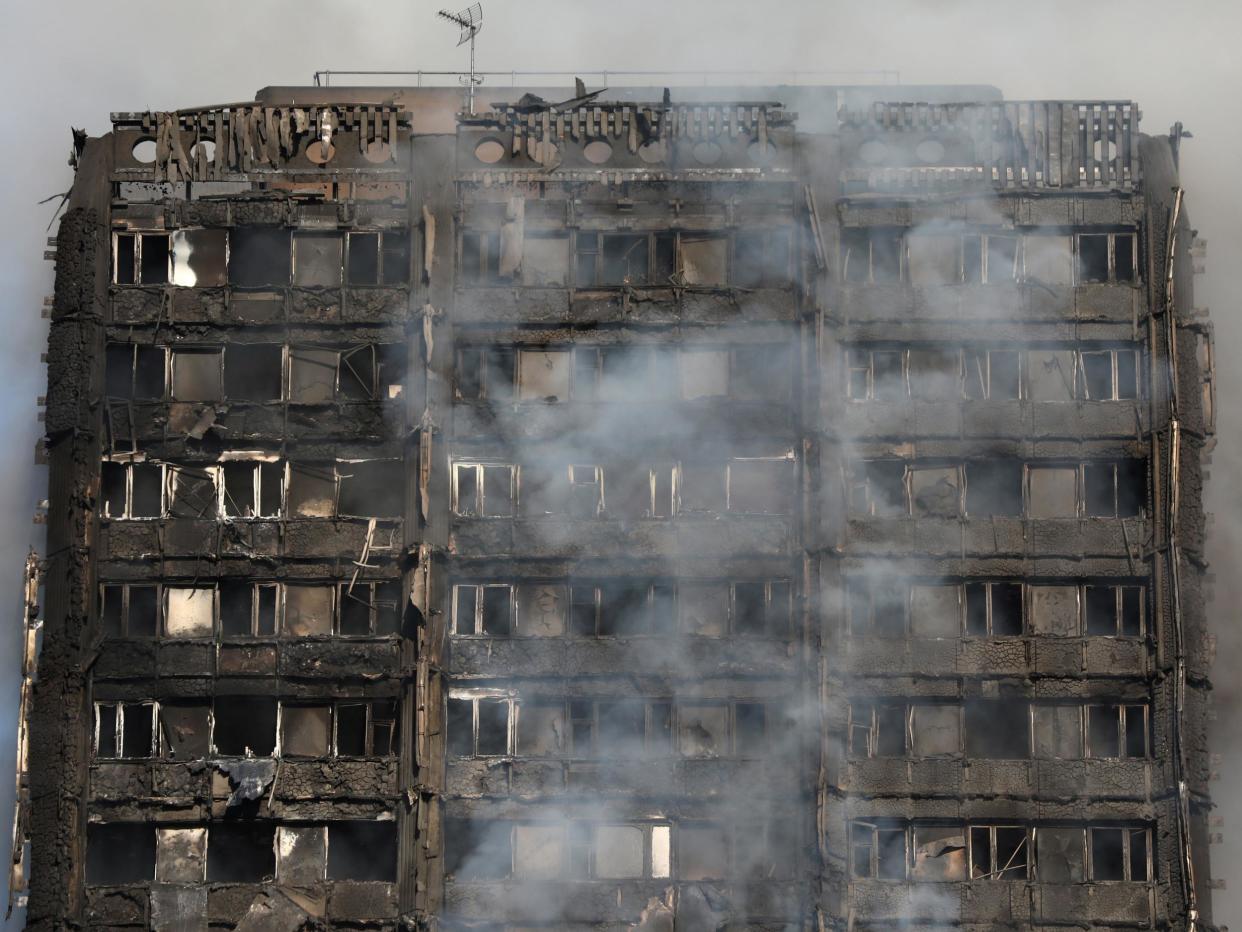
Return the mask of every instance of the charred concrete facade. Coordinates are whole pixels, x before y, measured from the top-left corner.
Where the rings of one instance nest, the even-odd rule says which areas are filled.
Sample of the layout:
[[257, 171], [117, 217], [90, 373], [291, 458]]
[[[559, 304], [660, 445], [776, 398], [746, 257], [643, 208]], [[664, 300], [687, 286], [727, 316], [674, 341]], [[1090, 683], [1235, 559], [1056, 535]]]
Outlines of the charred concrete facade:
[[515, 91], [471, 117], [454, 89], [266, 88], [253, 103], [173, 113], [115, 114], [113, 133], [77, 143], [77, 179], [57, 238], [46, 439], [51, 473], [48, 555], [28, 570], [46, 594], [19, 840], [30, 835], [30, 928], [830, 929], [1211, 929], [1202, 470], [1213, 428], [1210, 326], [1192, 307], [1191, 241], [1172, 136], [1140, 134], [1138, 108], [1125, 102], [1005, 102], [990, 88], [613, 89], [557, 104]]

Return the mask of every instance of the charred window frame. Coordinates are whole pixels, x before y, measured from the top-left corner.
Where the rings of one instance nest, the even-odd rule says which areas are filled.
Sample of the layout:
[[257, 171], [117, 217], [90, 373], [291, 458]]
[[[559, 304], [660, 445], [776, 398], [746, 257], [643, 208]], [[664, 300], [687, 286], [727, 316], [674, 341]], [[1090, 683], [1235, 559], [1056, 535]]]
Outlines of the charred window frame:
[[343, 700], [320, 704], [282, 701], [280, 708], [280, 755], [293, 758], [386, 758], [396, 754], [398, 703], [394, 698], [373, 700]]
[[746, 636], [784, 638], [790, 635], [792, 615], [792, 599], [791, 588], [788, 580], [773, 580], [733, 581], [730, 585], [730, 626], [732, 634]]
[[1024, 398], [1025, 394], [1023, 390], [1024, 376], [1023, 354], [1019, 351], [1006, 349], [983, 349], [967, 347], [964, 352], [963, 368], [964, 372], [964, 391], [967, 399], [974, 400], [1012, 401]]
[[155, 878], [156, 856], [156, 830], [150, 822], [111, 822], [107, 823], [88, 823], [86, 827], [85, 882], [87, 886], [113, 886], [145, 883]]
[[866, 637], [901, 638], [907, 636], [911, 587], [907, 580], [851, 578], [846, 582], [847, 611], [849, 620], [849, 631], [853, 636]]
[[464, 283], [476, 285], [491, 285], [504, 283], [499, 274], [500, 246], [500, 233], [496, 231], [464, 230], [461, 235], [460, 254], [461, 279]]
[[1195, 332], [1196, 356], [1199, 368], [1201, 387], [1201, 404], [1205, 431], [1210, 435], [1216, 432], [1216, 394], [1214, 333], [1210, 325], [1203, 324]]
[[165, 487], [164, 468], [163, 464], [140, 461], [135, 462], [104, 459], [101, 463], [101, 483], [100, 500], [102, 517], [117, 519], [159, 519], [164, 513], [163, 491]]
[[516, 396], [516, 351], [510, 347], [486, 347], [476, 346], [457, 349], [457, 378], [455, 383], [456, 395], [459, 400], [504, 403], [512, 402]]
[[246, 289], [286, 288], [291, 283], [292, 269], [292, 230], [283, 227], [254, 225], [250, 226], [234, 226], [229, 230], [228, 253], [228, 283], [235, 287]]
[[341, 636], [382, 637], [398, 633], [400, 625], [401, 581], [356, 581], [339, 584], [337, 623], [336, 633]]
[[1087, 706], [1085, 739], [1086, 757], [1098, 759], [1147, 759], [1150, 755], [1150, 736], [1149, 707], [1144, 704], [1092, 704]]
[[845, 475], [848, 509], [851, 515], [857, 517], [888, 517], [909, 515], [909, 508], [907, 494], [906, 463], [902, 460], [853, 461], [847, 465]]
[[1147, 498], [1147, 465], [1145, 460], [1127, 460], [1109, 463], [1082, 463], [1082, 514], [1091, 517], [1138, 517], [1145, 513]]
[[1137, 235], [1132, 232], [1109, 232], [1105, 233], [1080, 233], [1075, 236], [1076, 280], [1077, 284], [1100, 283], [1134, 283], [1139, 280], [1137, 246]]
[[841, 236], [842, 279], [847, 283], [868, 284], [894, 283], [901, 282], [905, 276], [905, 239], [904, 230], [900, 228], [856, 228], [843, 230]]
[[1146, 632], [1146, 596], [1145, 587], [1138, 585], [1118, 585], [1102, 583], [1094, 583], [1085, 585], [1082, 602], [1085, 608], [1086, 621], [1085, 628], [1088, 636], [1100, 636], [1130, 638], [1142, 638]]
[[453, 589], [453, 632], [456, 636], [509, 637], [515, 628], [515, 610], [514, 587], [509, 583], [457, 583]]
[[909, 851], [907, 826], [881, 820], [874, 822], [856, 820], [849, 823], [850, 841], [850, 861], [851, 877], [855, 879], [873, 879], [889, 881], [906, 881], [909, 871]]
[[726, 482], [727, 512], [734, 514], [761, 515], [787, 515], [791, 513], [796, 489], [796, 475], [794, 454], [790, 452], [779, 456], [734, 457], [726, 463]]
[[346, 236], [346, 278], [349, 286], [385, 286], [402, 285], [410, 282], [411, 264], [411, 243], [409, 230], [391, 230], [349, 231]]
[[987, 284], [1012, 283], [1018, 280], [1020, 264], [1020, 238], [1014, 233], [985, 233], [962, 236], [962, 281], [969, 284]]
[[222, 400], [224, 396], [224, 347], [171, 347], [169, 354], [169, 398], [174, 401], [208, 402]]
[[452, 497], [454, 514], [460, 517], [510, 517], [514, 515], [517, 496], [518, 471], [515, 465], [493, 462], [456, 462], [453, 469]]
[[1150, 882], [1153, 878], [1150, 828], [1142, 827], [1116, 827], [1090, 826], [1086, 829], [1089, 854], [1089, 879], [1094, 882]]
[[158, 732], [157, 727], [158, 702], [104, 702], [95, 702], [94, 755], [96, 759], [145, 759], [159, 756]]
[[214, 520], [223, 513], [220, 499], [222, 487], [221, 467], [215, 466], [195, 467], [169, 464], [165, 467], [164, 474], [166, 485], [164, 496], [166, 517], [176, 519], [199, 519]]
[[733, 285], [746, 288], [780, 288], [789, 285], [793, 280], [791, 238], [791, 231], [787, 229], [767, 229], [736, 233], [734, 239], [733, 260], [731, 265]]
[[279, 613], [281, 602], [280, 584], [273, 582], [254, 582], [247, 579], [221, 579], [219, 586], [220, 610], [220, 635], [227, 638], [275, 637], [279, 629]]
[[514, 698], [502, 693], [459, 692], [451, 691], [446, 701], [446, 748], [449, 756], [459, 758], [512, 756], [515, 752], [517, 711]]
[[229, 343], [224, 347], [222, 388], [225, 399], [243, 402], [278, 402], [284, 399], [284, 380], [286, 349], [283, 344], [271, 342]]
[[1141, 371], [1139, 367], [1140, 358], [1137, 349], [1095, 349], [1078, 351], [1079, 364], [1076, 368], [1078, 376], [1077, 394], [1080, 399], [1096, 401], [1119, 401], [1139, 399]]
[[292, 280], [295, 287], [340, 288], [343, 282], [344, 270], [344, 236], [339, 232], [323, 230], [294, 230], [292, 240]]
[[[675, 233], [580, 232], [574, 234], [574, 280], [578, 288], [616, 287], [630, 285], [667, 284], [667, 279], [675, 270]], [[665, 274], [665, 280], [658, 276], [662, 270]]]
[[1029, 880], [1033, 863], [1032, 830], [1025, 826], [1003, 825], [971, 825], [969, 829], [970, 877], [971, 881], [990, 880]]
[[162, 400], [166, 394], [166, 370], [167, 358], [166, 347], [161, 345], [126, 343], [109, 343], [106, 348], [105, 377], [105, 393], [106, 397], [140, 401]]
[[570, 464], [565, 468], [568, 487], [567, 511], [570, 516], [578, 518], [595, 518], [602, 515], [605, 505], [604, 468], [598, 464]]
[[99, 586], [99, 615], [105, 636], [129, 638], [155, 638], [161, 630], [160, 615], [162, 603], [158, 586], [153, 584], [119, 583], [104, 583]]
[[218, 626], [218, 587], [214, 584], [196, 583], [192, 581], [185, 584], [170, 584], [161, 586], [161, 600], [162, 618], [161, 635], [167, 639], [214, 639]]
[[[591, 823], [574, 821], [519, 822], [452, 819], [446, 825], [446, 876], [451, 880], [503, 880], [513, 877], [544, 881], [623, 880], [663, 879], [672, 876], [671, 824], [666, 822]], [[484, 857], [474, 856], [478, 851], [487, 851]]]
[[286, 471], [284, 462], [274, 459], [230, 459], [222, 462], [220, 466], [221, 514], [228, 519], [267, 519], [280, 517], [282, 513], [283, 496]]
[[571, 580], [567, 632], [572, 637], [604, 638], [672, 634], [676, 627], [677, 609], [676, 586], [671, 580], [640, 580], [626, 579], [601, 581]]
[[964, 583], [965, 633], [967, 637], [987, 638], [991, 639], [1023, 636], [1026, 632], [1026, 603], [1023, 583], [1015, 581], [970, 580]]
[[[679, 756], [694, 759], [761, 759], [768, 753], [770, 735], [774, 732], [772, 717], [775, 708], [767, 703], [755, 700], [697, 700], [684, 698], [674, 704], [676, 749]], [[714, 736], [701, 725], [705, 716], [717, 716], [723, 733]], [[720, 744], [709, 747], [707, 739], [718, 737]]]
[[113, 283], [120, 285], [139, 285], [166, 284], [170, 283], [172, 262], [169, 233], [162, 231], [113, 231]]

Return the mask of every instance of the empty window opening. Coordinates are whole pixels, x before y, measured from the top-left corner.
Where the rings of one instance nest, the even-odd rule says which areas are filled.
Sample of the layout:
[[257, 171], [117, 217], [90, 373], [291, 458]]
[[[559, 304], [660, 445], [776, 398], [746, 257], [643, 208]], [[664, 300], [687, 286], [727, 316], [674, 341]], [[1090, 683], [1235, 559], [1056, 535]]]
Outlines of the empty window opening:
[[856, 758], [876, 758], [905, 757], [907, 753], [908, 723], [907, 708], [904, 703], [880, 703], [860, 701], [851, 703], [848, 727], [848, 748], [850, 756]]
[[737, 634], [755, 636], [785, 637], [789, 632], [791, 607], [789, 583], [784, 581], [751, 581], [732, 583], [732, 631]]
[[1087, 711], [1087, 755], [1093, 758], [1118, 758], [1145, 759], [1148, 755], [1148, 724], [1147, 707], [1143, 705], [1089, 705]]
[[328, 824], [328, 851], [327, 876], [329, 880], [378, 881], [393, 883], [397, 881], [397, 825], [391, 820], [351, 821], [332, 822]]
[[539, 234], [527, 232], [524, 237], [521, 266], [522, 285], [538, 287], [563, 287], [568, 284], [569, 268], [569, 240], [567, 236], [555, 234]]
[[150, 758], [157, 753], [155, 722], [156, 706], [152, 703], [118, 702], [97, 702], [95, 706], [95, 756], [100, 759], [123, 758]]
[[164, 587], [164, 634], [169, 637], [184, 638], [198, 638], [211, 637], [214, 632], [215, 602], [216, 588]]
[[1089, 585], [1085, 588], [1086, 628], [1089, 636], [1140, 637], [1144, 630], [1143, 616], [1144, 610], [1143, 587], [1134, 586]]
[[90, 885], [121, 885], [149, 881], [155, 877], [156, 856], [155, 831], [151, 823], [92, 823], [87, 825], [86, 858], [86, 882]]
[[866, 462], [853, 464], [849, 476], [849, 508], [851, 513], [857, 516], [897, 516], [908, 514], [905, 477], [906, 464], [899, 460]]
[[227, 283], [228, 232], [222, 229], [187, 229], [173, 232], [171, 242], [171, 267], [173, 284], [182, 287], [220, 287]]
[[475, 635], [497, 637], [507, 637], [511, 633], [513, 609], [512, 586], [505, 584], [462, 584], [454, 587], [454, 633], [458, 635]]
[[908, 588], [891, 580], [856, 580], [849, 580], [847, 585], [850, 627], [852, 633], [859, 636], [904, 637], [907, 629]]
[[1080, 828], [1039, 827], [1035, 833], [1036, 862], [1039, 881], [1046, 883], [1080, 883], [1085, 879], [1084, 856], [1084, 834]]
[[942, 285], [958, 283], [962, 277], [961, 266], [963, 242], [960, 236], [950, 234], [913, 232], [906, 237], [909, 281], [918, 285]]
[[728, 283], [727, 269], [728, 241], [726, 237], [680, 233], [678, 237], [678, 273], [682, 282], [689, 285], [722, 286]]
[[958, 706], [950, 704], [924, 704], [913, 704], [909, 711], [910, 745], [912, 756], [922, 758], [960, 756], [962, 748], [962, 730], [961, 713]]
[[850, 830], [851, 864], [852, 876], [856, 878], [873, 878], [883, 880], [905, 880], [907, 875], [907, 833], [904, 827], [895, 827], [858, 822], [853, 822]]
[[513, 400], [516, 375], [516, 355], [512, 349], [495, 347], [475, 347], [459, 349], [456, 387], [458, 397], [463, 400], [486, 401], [501, 403]]
[[403, 460], [370, 460], [368, 461], [344, 462], [337, 465], [339, 484], [337, 514], [344, 516], [373, 517], [391, 519], [400, 518], [404, 512], [405, 496], [405, 473]]
[[770, 287], [779, 288], [788, 285], [792, 279], [791, 266], [790, 233], [785, 230], [738, 232], [735, 242], [735, 259], [733, 269], [733, 283], [742, 287], [753, 288]]
[[114, 274], [113, 279], [116, 284], [166, 284], [169, 280], [170, 255], [168, 234], [162, 233], [119, 233], [114, 233]]
[[224, 396], [231, 400], [258, 402], [279, 401], [282, 397], [282, 375], [284, 348], [280, 343], [258, 343], [250, 344], [236, 343], [226, 346], [223, 363], [223, 380]]
[[223, 397], [223, 352], [218, 349], [196, 349], [192, 350], [174, 349], [171, 353], [171, 397], [178, 401], [217, 401]]
[[793, 492], [795, 470], [792, 458], [732, 459], [728, 465], [728, 509], [732, 513], [781, 515], [789, 513]]
[[933, 348], [908, 350], [908, 367], [910, 394], [913, 399], [927, 401], [938, 401], [959, 400], [962, 395], [961, 353], [955, 349]]
[[791, 365], [790, 354], [786, 347], [778, 345], [748, 347], [732, 350], [729, 381], [729, 396], [737, 400], [748, 401], [781, 401], [789, 397]]
[[301, 286], [339, 288], [342, 282], [343, 256], [343, 239], [339, 233], [324, 233], [298, 232], [293, 235], [293, 284]]
[[1026, 280], [1047, 285], [1070, 285], [1073, 281], [1074, 264], [1072, 246], [1072, 237], [1065, 235], [1031, 235], [1024, 237], [1023, 248], [1024, 276]]
[[242, 287], [275, 287], [286, 286], [290, 283], [291, 263], [291, 239], [289, 230], [277, 228], [245, 227], [235, 227], [231, 232], [228, 269], [230, 285]]
[[507, 878], [513, 870], [512, 823], [477, 819], [460, 819], [450, 818], [445, 820], [443, 835], [445, 841], [444, 866], [446, 878], [460, 880], [495, 880]]
[[1090, 852], [1091, 881], [1116, 881], [1149, 882], [1150, 876], [1149, 830], [1143, 828], [1114, 828], [1092, 827], [1087, 829]]
[[105, 392], [109, 397], [139, 400], [153, 400], [163, 398], [165, 393], [165, 350], [163, 346], [123, 343], [109, 343], [106, 348], [105, 377]]
[[273, 880], [275, 873], [275, 826], [271, 824], [248, 822], [213, 822], [210, 827], [207, 849], [207, 865], [206, 878], [209, 883], [259, 883]]
[[967, 848], [965, 836], [960, 826], [934, 826], [921, 825], [913, 827], [913, 865], [910, 872], [911, 879], [926, 882], [959, 882], [967, 879], [966, 861]]
[[217, 480], [218, 470], [214, 468], [198, 469], [186, 467], [170, 467], [165, 471], [169, 486], [167, 495], [169, 516], [175, 518], [203, 518], [212, 519], [216, 517], [218, 501]]
[[975, 400], [1018, 400], [1021, 396], [1021, 353], [1009, 350], [988, 350], [966, 349], [963, 359], [964, 390], [966, 397]]
[[1027, 759], [1031, 756], [1030, 725], [1030, 703], [1014, 700], [978, 700], [966, 702], [964, 710], [965, 718], [966, 752], [968, 757], [984, 759]]
[[254, 583], [247, 580], [221, 580], [219, 588], [221, 633], [225, 637], [275, 636], [277, 628], [277, 585], [273, 583], [266, 584]]
[[298, 886], [311, 886], [325, 879], [327, 855], [327, 826], [281, 825], [277, 827], [276, 838], [277, 854], [276, 877], [279, 884]]
[[920, 464], [907, 467], [907, 478], [909, 485], [910, 510], [913, 515], [924, 517], [956, 517], [960, 511], [960, 487], [961, 483], [960, 468], [953, 466], [939, 466]]
[[159, 606], [158, 591], [156, 585], [126, 584], [101, 585], [101, 599], [100, 614], [105, 635], [113, 637], [154, 637], [159, 631]]
[[966, 464], [966, 511], [969, 517], [1012, 516], [1021, 515], [1023, 510], [1022, 483], [1023, 477], [1023, 464], [1015, 460], [994, 459], [982, 461], [971, 461]]
[[335, 350], [303, 347], [291, 347], [289, 351], [289, 377], [288, 398], [290, 402], [302, 404], [323, 404], [332, 402], [336, 396], [340, 352]]
[[917, 584], [910, 587], [910, 632], [913, 637], [932, 638], [959, 638], [962, 630], [961, 589], [956, 585], [933, 585]]
[[565, 617], [567, 602], [565, 588], [559, 585], [542, 583], [524, 583], [517, 586], [517, 609], [516, 632], [524, 636], [555, 637], [565, 634]]
[[729, 623], [729, 590], [726, 585], [710, 582], [680, 582], [677, 588], [678, 613], [680, 629], [685, 634], [706, 637], [722, 637], [727, 634]]
[[332, 726], [331, 707], [326, 705], [312, 706], [282, 704], [280, 718], [280, 745], [282, 757], [327, 757], [331, 750]]
[[351, 584], [341, 584], [339, 593], [340, 617], [337, 631], [343, 636], [364, 636], [371, 635], [384, 636], [396, 633], [399, 627], [398, 607], [400, 602], [401, 588], [400, 582], [374, 583], [355, 582]]
[[216, 752], [226, 756], [269, 756], [275, 752], [277, 732], [277, 702], [274, 698], [254, 696], [218, 696], [214, 703], [214, 719], [213, 742]]
[[1039, 466], [1028, 469], [1028, 498], [1027, 515], [1032, 518], [1059, 518], [1074, 517], [1078, 514], [1077, 499], [1077, 483], [1078, 471], [1076, 467]]
[[162, 757], [180, 761], [203, 759], [211, 753], [211, 706], [205, 702], [161, 702], [158, 709], [159, 729]]
[[890, 283], [900, 281], [902, 276], [903, 235], [901, 231], [884, 229], [853, 229], [842, 232], [842, 251], [843, 277], [845, 281], [855, 283]]
[[1134, 350], [1117, 350], [1081, 351], [1080, 384], [1079, 397], [1089, 400], [1103, 401], [1132, 400], [1138, 398], [1138, 378], [1137, 355]]
[[463, 281], [472, 284], [494, 284], [499, 282], [500, 234], [496, 232], [467, 231], [462, 234], [461, 257], [461, 272]]
[[678, 825], [677, 840], [677, 878], [682, 881], [695, 881], [721, 879], [728, 876], [730, 859], [730, 839], [728, 830], [722, 826], [706, 824], [684, 824]]
[[336, 510], [336, 474], [334, 465], [314, 466], [303, 464], [289, 464], [287, 472], [287, 501], [289, 515], [299, 517], [332, 517]]
[[966, 631], [968, 635], [978, 637], [1015, 637], [1023, 634], [1022, 588], [1021, 583], [991, 582], [965, 584], [966, 616]]
[[678, 465], [676, 480], [677, 509], [679, 513], [690, 513], [723, 514], [728, 507], [727, 480], [727, 470], [724, 465], [689, 462], [683, 462]]
[[284, 464], [277, 462], [237, 460], [223, 462], [221, 469], [223, 484], [223, 513], [231, 518], [277, 517], [280, 513], [284, 472]]

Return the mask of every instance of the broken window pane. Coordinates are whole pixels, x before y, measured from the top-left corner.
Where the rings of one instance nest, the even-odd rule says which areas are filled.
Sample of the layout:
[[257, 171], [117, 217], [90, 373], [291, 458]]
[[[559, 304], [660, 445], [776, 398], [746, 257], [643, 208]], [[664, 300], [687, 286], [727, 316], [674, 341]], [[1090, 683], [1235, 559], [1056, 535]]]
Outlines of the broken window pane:
[[172, 399], [180, 401], [215, 401], [222, 399], [222, 353], [219, 349], [209, 350], [178, 350], [171, 352], [172, 388]]
[[223, 385], [225, 397], [231, 400], [260, 402], [281, 400], [282, 394], [283, 345], [276, 343], [258, 343], [252, 344], [234, 343], [227, 346], [224, 355]]
[[727, 631], [729, 590], [726, 584], [705, 582], [687, 582], [678, 585], [678, 597], [681, 632], [693, 635], [724, 637]]
[[298, 347], [289, 349], [289, 401], [304, 404], [322, 404], [335, 400], [339, 354], [336, 350]]
[[226, 756], [268, 756], [274, 753], [276, 747], [278, 708], [277, 699], [261, 696], [217, 696], [214, 702], [213, 744], [217, 753]]
[[257, 287], [286, 286], [290, 283], [291, 260], [290, 231], [286, 229], [254, 227], [235, 227], [231, 230], [228, 269], [229, 284], [242, 287]]
[[1082, 283], [1107, 282], [1109, 278], [1108, 245], [1109, 247], [1109, 234], [1080, 234], [1078, 238], [1078, 273], [1077, 282]]
[[729, 839], [727, 830], [721, 826], [700, 825], [681, 823], [677, 834], [678, 880], [691, 881], [718, 879], [727, 877], [729, 861]]
[[373, 344], [364, 344], [347, 350], [339, 354], [338, 387], [341, 396], [353, 400], [376, 400], [381, 397], [378, 391], [378, 362], [376, 348]]
[[280, 825], [277, 829], [276, 842], [277, 852], [276, 879], [279, 884], [294, 886], [308, 886], [321, 882], [325, 877], [325, 868], [327, 856], [327, 826]]
[[518, 400], [523, 401], [565, 402], [570, 400], [571, 354], [567, 351], [522, 350], [518, 352]]
[[1082, 725], [1080, 707], [1076, 705], [1035, 705], [1033, 711], [1034, 755], [1039, 758], [1072, 760], [1082, 757]]
[[1078, 586], [1031, 585], [1029, 589], [1032, 633], [1043, 636], [1074, 637], [1080, 635], [1079, 616]]
[[683, 283], [690, 285], [727, 285], [727, 263], [728, 241], [726, 237], [712, 236], [702, 236], [683, 233], [680, 236], [680, 266], [679, 270]]
[[1048, 285], [1070, 285], [1073, 280], [1073, 260], [1070, 236], [1032, 235], [1024, 238], [1025, 266], [1025, 279]]
[[1027, 515], [1032, 518], [1058, 518], [1075, 517], [1077, 513], [1077, 469], [1073, 467], [1042, 467], [1032, 467], [1029, 471], [1029, 498]]
[[1036, 832], [1036, 848], [1038, 879], [1044, 883], [1081, 883], [1085, 878], [1083, 851], [1083, 830], [1078, 828], [1039, 827]]
[[957, 517], [960, 510], [959, 472], [957, 467], [920, 466], [909, 468], [911, 511], [917, 517]]
[[169, 485], [169, 516], [176, 518], [215, 518], [217, 509], [216, 475], [214, 471], [199, 470], [182, 467], [170, 467], [168, 471]]
[[333, 587], [321, 585], [286, 585], [284, 615], [282, 630], [284, 634], [292, 636], [328, 635], [333, 631]]
[[[649, 261], [649, 241], [647, 235], [611, 234], [602, 235], [601, 275], [599, 283], [605, 285], [644, 284], [648, 283]], [[579, 261], [581, 265], [585, 256], [580, 254]]]
[[1003, 700], [976, 700], [965, 703], [966, 754], [970, 757], [985, 759], [1026, 759], [1030, 757], [1030, 715], [1028, 702], [1017, 699]]
[[955, 705], [915, 705], [912, 710], [911, 728], [912, 754], [917, 757], [933, 757], [956, 756], [961, 752], [961, 724], [959, 708]]
[[337, 514], [344, 516], [399, 518], [404, 512], [405, 488], [404, 462], [400, 460], [372, 460], [357, 462], [343, 462], [338, 465], [339, 485]]
[[1074, 351], [1070, 350], [1046, 349], [1032, 349], [1027, 352], [1027, 393], [1030, 400], [1037, 402], [1067, 402], [1074, 399], [1075, 371]]
[[260, 883], [271, 880], [275, 873], [275, 827], [272, 823], [252, 822], [216, 822], [211, 823], [207, 849], [207, 882], [212, 883]]
[[567, 725], [563, 702], [523, 702], [518, 711], [517, 754], [530, 757], [550, 757], [563, 755], [566, 750]]
[[293, 281], [295, 285], [314, 287], [340, 287], [342, 280], [343, 239], [339, 233], [322, 233], [300, 232], [293, 235]]
[[223, 229], [192, 229], [175, 231], [172, 235], [172, 284], [183, 287], [218, 287], [226, 284], [227, 231]]
[[910, 624], [912, 634], [917, 637], [936, 638], [958, 638], [961, 632], [961, 615], [959, 586], [954, 585], [913, 585], [911, 589]]
[[530, 583], [517, 586], [517, 621], [518, 633], [525, 636], [556, 637], [564, 634], [566, 597], [563, 586], [543, 583]]
[[980, 461], [971, 461], [966, 464], [966, 512], [972, 518], [996, 516], [1016, 516], [1022, 514], [1023, 501], [1022, 492], [1023, 463], [1013, 460], [996, 459]]
[[284, 705], [281, 711], [281, 752], [283, 756], [298, 757], [325, 757], [330, 753], [331, 731], [331, 709], [327, 706], [308, 706]]
[[206, 856], [206, 827], [186, 828], [157, 828], [155, 878], [159, 883], [175, 883], [198, 884], [203, 882]]
[[728, 499], [729, 511], [736, 513], [761, 514], [788, 514], [792, 497], [794, 480], [794, 462], [789, 459], [734, 459], [728, 465]]
[[562, 287], [567, 284], [569, 268], [569, 242], [567, 236], [534, 234], [527, 232], [524, 243], [521, 271], [523, 286], [553, 286]]
[[960, 827], [946, 826], [915, 826], [914, 831], [914, 864], [910, 874], [913, 879], [926, 882], [959, 882], [966, 880], [966, 847], [964, 835]]
[[164, 634], [171, 637], [209, 637], [213, 634], [214, 618], [214, 588], [195, 588], [165, 587], [164, 621]]
[[722, 704], [683, 704], [678, 707], [678, 749], [683, 756], [701, 758], [726, 756], [728, 751], [727, 732], [728, 708]]
[[290, 513], [295, 516], [308, 517], [331, 517], [335, 512], [336, 482], [333, 466], [315, 468], [302, 465], [290, 465], [288, 477], [288, 504]]
[[164, 756], [174, 760], [192, 760], [205, 758], [210, 752], [210, 707], [205, 703], [177, 703], [161, 702], [159, 710], [160, 734]]

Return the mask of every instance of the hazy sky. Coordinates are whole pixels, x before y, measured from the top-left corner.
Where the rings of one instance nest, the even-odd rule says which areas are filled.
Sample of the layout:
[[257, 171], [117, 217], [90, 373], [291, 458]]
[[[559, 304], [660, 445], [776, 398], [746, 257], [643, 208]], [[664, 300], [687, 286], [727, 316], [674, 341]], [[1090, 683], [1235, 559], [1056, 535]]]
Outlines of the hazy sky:
[[[994, 84], [1009, 98], [1133, 99], [1143, 107], [1143, 130], [1158, 134], [1180, 119], [1195, 136], [1183, 144], [1182, 172], [1191, 219], [1210, 244], [1206, 275], [1197, 282], [1196, 304], [1212, 306], [1217, 329], [1220, 412], [1209, 507], [1217, 516], [1213, 542], [1221, 655], [1215, 676], [1221, 710], [1215, 746], [1226, 782], [1214, 788], [1218, 803], [1234, 802], [1224, 827], [1225, 845], [1213, 847], [1214, 873], [1234, 889], [1216, 895], [1218, 921], [1242, 923], [1242, 782], [1229, 774], [1242, 774], [1242, 689], [1227, 679], [1242, 659], [1242, 638], [1223, 606], [1242, 604], [1242, 575], [1235, 571], [1242, 528], [1242, 496], [1232, 482], [1242, 458], [1242, 390], [1242, 369], [1229, 354], [1242, 340], [1228, 277], [1242, 257], [1242, 187], [1232, 176], [1242, 162], [1242, 72], [1238, 50], [1242, 5], [1228, 0], [1086, 3], [1076, 0], [875, 0], [849, 5], [818, 0], [628, 0], [484, 0], [486, 19], [478, 49], [480, 68], [493, 70], [712, 69], [899, 70], [903, 82]], [[0, 408], [0, 513], [7, 528], [0, 545], [0, 709], [0, 824], [9, 824], [11, 782], [22, 559], [41, 531], [30, 522], [46, 476], [32, 465], [37, 436], [35, 398], [45, 393], [43, 296], [51, 292], [51, 264], [42, 260], [51, 208], [35, 202], [69, 188], [70, 125], [105, 133], [110, 111], [174, 108], [247, 100], [265, 84], [309, 84], [314, 70], [356, 68], [449, 70], [466, 65], [453, 28], [435, 19], [435, 0], [226, 0], [192, 4], [175, 0], [16, 0], [6, 11], [1, 68], [9, 101], [0, 125], [4, 244], [0, 260], [6, 303], [0, 367], [7, 390]]]

